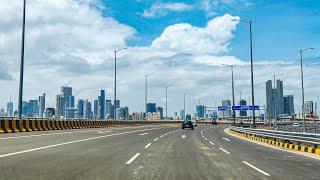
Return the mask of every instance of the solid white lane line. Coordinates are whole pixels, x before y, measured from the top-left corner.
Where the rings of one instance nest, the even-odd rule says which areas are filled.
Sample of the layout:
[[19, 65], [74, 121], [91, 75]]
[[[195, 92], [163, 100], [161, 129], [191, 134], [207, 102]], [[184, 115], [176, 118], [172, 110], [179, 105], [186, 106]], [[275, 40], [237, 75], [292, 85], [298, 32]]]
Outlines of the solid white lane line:
[[145, 147], [147, 149], [151, 144], [152, 143], [148, 143]]
[[141, 133], [143, 134], [138, 134], [142, 136], [149, 134], [147, 133]]
[[152, 129], [147, 129], [132, 131], [125, 132], [113, 134], [103, 135], [105, 136], [100, 136], [89, 138], [78, 140], [72, 141], [56, 144], [40, 147], [26, 150], [14, 152], [12, 153], [4, 154], [0, 155], [0, 158], [11, 156], [19, 154], [21, 154], [36, 151], [51, 148], [65, 145], [72, 144], [87, 141], [91, 140], [98, 139], [102, 138], [115, 136], [129, 134], [143, 131], [159, 129], [161, 128], [150, 128]]
[[126, 162], [127, 165], [131, 164], [140, 154], [141, 153], [136, 153], [131, 159]]
[[263, 174], [267, 176], [269, 176], [271, 175], [266, 172], [260, 169], [249, 163], [245, 161], [242, 161], [242, 163], [243, 163], [250, 167]]
[[226, 140], [227, 141], [232, 141], [230, 139], [223, 137], [222, 139]]
[[184, 135], [182, 135], [181, 138], [186, 138], [186, 136]]
[[153, 140], [154, 142], [158, 140], [160, 138], [156, 138]]
[[216, 145], [211, 141], [208, 142], [212, 145]]
[[228, 154], [229, 154], [231, 153], [226, 150], [222, 148], [219, 148], [219, 149]]

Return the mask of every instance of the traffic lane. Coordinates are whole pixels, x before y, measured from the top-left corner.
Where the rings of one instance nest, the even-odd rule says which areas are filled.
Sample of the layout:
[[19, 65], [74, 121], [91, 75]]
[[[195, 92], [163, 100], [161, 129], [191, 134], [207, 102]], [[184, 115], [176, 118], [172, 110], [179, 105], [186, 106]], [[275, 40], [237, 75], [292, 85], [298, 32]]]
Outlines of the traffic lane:
[[[272, 177], [276, 179], [305, 179], [306, 177], [309, 179], [319, 179], [320, 175], [320, 165], [319, 160], [317, 160], [307, 157], [288, 152], [283, 151], [267, 147], [240, 139], [226, 134], [224, 130], [227, 126], [214, 126], [204, 134], [212, 141], [218, 145], [226, 148], [230, 153], [235, 155], [235, 159], [250, 162], [258, 167], [271, 174]], [[229, 139], [231, 141], [227, 141], [225, 138]]]
[[0, 142], [1, 143], [0, 150], [0, 155], [14, 152], [23, 151], [27, 149], [31, 149], [40, 147], [49, 146], [53, 144], [57, 144], [67, 142], [75, 141], [83, 139], [90, 138], [107, 135], [109, 134], [116, 133], [120, 133], [130, 131], [137, 131], [137, 133], [141, 132], [142, 133], [148, 133], [148, 131], [152, 131], [153, 129], [162, 128], [166, 128], [166, 126], [154, 126], [150, 127], [142, 127], [122, 128], [116, 129], [102, 128], [97, 131], [82, 131], [78, 132], [74, 131], [69, 133], [64, 133], [60, 134], [48, 133], [51, 135], [37, 136], [33, 136], [26, 138], [26, 137], [11, 139], [2, 139]]
[[0, 158], [1, 178], [6, 179], [16, 178], [17, 179], [131, 179], [129, 174], [126, 163], [136, 152], [143, 151], [146, 143], [156, 138], [161, 134], [178, 129], [174, 127], [166, 128], [153, 130], [147, 135], [142, 136], [137, 133], [133, 133], [108, 137], [60, 146], [27, 153]]
[[179, 180], [192, 179], [268, 179], [264, 175], [258, 174], [251, 175], [248, 169], [241, 166], [241, 162], [235, 162], [233, 158], [229, 155], [200, 138], [200, 132], [205, 126], [200, 126], [192, 130], [180, 130], [163, 137], [149, 147], [145, 153], [141, 154], [139, 158], [134, 163], [130, 165], [130, 172], [132, 176], [132, 179], [160, 179], [158, 180], [167, 179]]

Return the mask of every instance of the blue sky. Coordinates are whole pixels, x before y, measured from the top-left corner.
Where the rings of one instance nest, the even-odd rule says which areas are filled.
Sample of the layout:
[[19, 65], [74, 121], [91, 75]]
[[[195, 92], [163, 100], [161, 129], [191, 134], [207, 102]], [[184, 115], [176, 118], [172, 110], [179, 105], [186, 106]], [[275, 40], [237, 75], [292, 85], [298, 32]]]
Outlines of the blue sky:
[[[148, 45], [157, 37], [162, 33], [163, 29], [169, 25], [185, 22], [195, 26], [205, 26], [208, 20], [214, 17], [228, 13], [234, 16], [239, 16], [243, 19], [253, 19], [254, 47], [254, 56], [256, 60], [293, 60], [297, 59], [297, 50], [304, 47], [312, 47], [320, 49], [316, 39], [320, 39], [320, 2], [309, 0], [298, 1], [294, 0], [281, 1], [273, 0], [241, 1], [234, 0], [234, 2], [239, 2], [229, 5], [223, 5], [213, 8], [217, 15], [208, 17], [207, 12], [202, 9], [196, 7], [187, 11], [181, 12], [169, 12], [165, 15], [151, 18], [146, 18], [140, 15], [146, 9], [150, 8], [155, 2], [169, 3], [168, 2], [182, 2], [193, 6], [197, 6], [202, 1], [188, 0], [183, 1], [175, 0], [170, 1], [136, 0], [125, 0], [121, 1], [107, 0], [102, 0], [108, 8], [104, 12], [105, 14], [113, 17], [120, 22], [133, 27], [137, 30], [137, 38], [129, 41], [129, 45]], [[248, 59], [248, 27], [244, 24], [238, 25], [235, 38], [230, 42], [231, 53], [243, 60]], [[318, 56], [320, 53], [313, 52], [311, 56]], [[249, 6], [240, 5], [246, 2], [250, 2]]]

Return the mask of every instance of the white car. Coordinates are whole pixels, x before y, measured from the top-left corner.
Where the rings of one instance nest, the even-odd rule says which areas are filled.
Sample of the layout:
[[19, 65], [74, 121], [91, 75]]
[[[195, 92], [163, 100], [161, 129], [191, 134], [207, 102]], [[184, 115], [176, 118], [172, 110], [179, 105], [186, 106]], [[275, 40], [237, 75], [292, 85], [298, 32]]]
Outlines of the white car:
[[293, 123], [293, 127], [299, 127], [300, 126], [299, 123]]

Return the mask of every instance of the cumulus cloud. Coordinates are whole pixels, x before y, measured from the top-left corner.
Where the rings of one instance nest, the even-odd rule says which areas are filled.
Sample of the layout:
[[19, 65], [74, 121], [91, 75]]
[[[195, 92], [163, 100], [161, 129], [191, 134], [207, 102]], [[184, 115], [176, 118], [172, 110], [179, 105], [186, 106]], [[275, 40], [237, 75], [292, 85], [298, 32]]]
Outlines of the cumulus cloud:
[[172, 2], [162, 3], [164, 2], [157, 1], [148, 9], [144, 10], [144, 12], [140, 15], [147, 18], [151, 18], [155, 17], [164, 16], [169, 12], [180, 12], [192, 10], [193, 6], [182, 2]]
[[215, 18], [209, 21], [205, 27], [196, 27], [186, 23], [172, 25], [167, 27], [163, 32], [160, 37], [156, 38], [152, 43], [151, 47], [157, 49], [169, 49], [181, 53], [185, 53], [204, 54], [202, 53], [211, 54], [215, 54], [215, 55], [228, 52], [228, 44], [233, 37], [233, 31], [236, 29], [237, 21], [230, 21], [233, 19], [239, 19], [239, 17], [235, 17], [228, 14]]
[[210, 17], [216, 16], [219, 12], [219, 11], [228, 9], [233, 8], [247, 8], [253, 5], [252, 4], [251, 0], [201, 0], [198, 4], [199, 9], [201, 9], [205, 11], [207, 16]]

